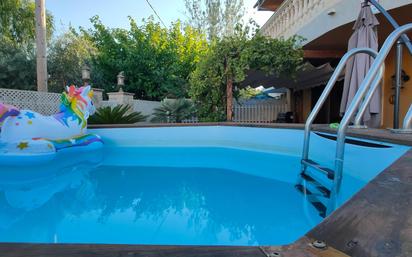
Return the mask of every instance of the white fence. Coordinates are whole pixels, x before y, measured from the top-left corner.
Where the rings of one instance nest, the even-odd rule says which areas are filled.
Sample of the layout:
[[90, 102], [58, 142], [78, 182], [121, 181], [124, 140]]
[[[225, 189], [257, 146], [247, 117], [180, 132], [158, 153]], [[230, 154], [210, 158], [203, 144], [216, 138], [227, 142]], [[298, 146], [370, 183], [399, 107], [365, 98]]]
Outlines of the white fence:
[[[10, 104], [19, 108], [20, 109], [29, 109], [45, 115], [50, 115], [59, 112], [61, 94], [57, 93], [51, 93], [34, 91], [18, 90], [0, 88], [0, 103]], [[155, 108], [160, 107], [161, 102], [157, 101], [138, 100], [134, 100], [132, 96], [126, 100], [122, 98], [116, 98], [103, 101], [101, 92], [99, 95], [96, 92], [94, 101], [96, 108], [109, 106], [114, 107], [120, 104], [128, 104], [132, 106], [132, 110], [140, 112], [148, 117], [146, 121], [150, 121]], [[192, 122], [197, 122], [197, 118], [183, 121], [187, 123]]]
[[[60, 101], [61, 94], [32, 91], [18, 90], [0, 88], [0, 102], [16, 106], [21, 109], [29, 109], [45, 115], [50, 115], [59, 111]], [[279, 101], [247, 101], [243, 103], [234, 103], [234, 122], [246, 122], [267, 123], [274, 122], [277, 118], [279, 113], [288, 111], [288, 106], [285, 101], [281, 100]], [[160, 106], [161, 102], [156, 101], [134, 100], [132, 95], [128, 99], [120, 98], [116, 98], [105, 101], [102, 100], [102, 94], [95, 94], [98, 99], [94, 99], [97, 107], [109, 106], [113, 107], [119, 104], [129, 104], [133, 107], [133, 111], [138, 111], [145, 115], [148, 115], [147, 121], [151, 120], [154, 109]], [[194, 123], [199, 122], [197, 118], [195, 116], [191, 119], [184, 120], [183, 123]], [[123, 99], [119, 102], [117, 99]]]
[[234, 116], [234, 122], [255, 123], [270, 123], [274, 122], [277, 118], [279, 113], [288, 112], [288, 104], [282, 101], [278, 103], [265, 103], [261, 104], [257, 103], [251, 104], [235, 104], [233, 112]]
[[0, 88], [0, 102], [3, 103], [12, 105], [17, 107], [21, 109], [29, 109], [41, 113], [45, 115], [48, 115], [59, 112], [60, 100], [61, 94], [55, 93], [49, 93], [33, 91], [6, 89]]

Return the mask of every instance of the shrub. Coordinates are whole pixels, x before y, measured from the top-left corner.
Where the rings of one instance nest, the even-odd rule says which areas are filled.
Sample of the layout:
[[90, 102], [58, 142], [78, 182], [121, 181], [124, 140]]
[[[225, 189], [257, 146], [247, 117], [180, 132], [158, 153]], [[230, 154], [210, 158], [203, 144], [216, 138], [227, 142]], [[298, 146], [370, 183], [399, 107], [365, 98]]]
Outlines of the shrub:
[[132, 106], [128, 105], [118, 105], [114, 107], [104, 107], [98, 108], [95, 114], [91, 116], [88, 120], [90, 124], [130, 124], [145, 121], [147, 116], [141, 114], [141, 112], [130, 112]]
[[162, 103], [160, 107], [154, 109], [154, 114], [153, 112], [154, 118], [150, 121], [155, 122], [180, 123], [184, 120], [192, 118], [195, 112], [194, 106], [191, 101], [184, 99], [179, 99], [175, 100], [166, 100], [162, 101]]

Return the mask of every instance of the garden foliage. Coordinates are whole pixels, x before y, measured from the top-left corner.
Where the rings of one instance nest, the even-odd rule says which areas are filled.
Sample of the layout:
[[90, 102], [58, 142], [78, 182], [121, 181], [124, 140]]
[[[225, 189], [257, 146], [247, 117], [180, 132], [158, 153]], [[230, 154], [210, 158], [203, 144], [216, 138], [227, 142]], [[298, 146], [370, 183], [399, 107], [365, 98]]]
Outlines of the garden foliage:
[[246, 27], [239, 27], [234, 35], [221, 38], [211, 42], [210, 50], [202, 57], [191, 77], [189, 95], [196, 104], [199, 118], [203, 121], [222, 121], [226, 120], [226, 96], [228, 81], [231, 80], [235, 91], [245, 79], [247, 70], [260, 70], [264, 71], [268, 74], [274, 74], [286, 77], [293, 77], [297, 70], [303, 59], [303, 53], [300, 47], [301, 38], [293, 37], [287, 40], [281, 39], [272, 39], [258, 34], [250, 37], [250, 30]]
[[189, 26], [183, 26], [180, 21], [173, 23], [169, 28], [165, 28], [151, 19], [144, 20], [139, 24], [130, 17], [131, 30], [121, 29], [110, 29], [102, 24], [98, 17], [92, 18], [93, 30], [83, 31], [83, 35], [93, 44], [98, 53], [91, 60], [94, 85], [101, 85], [108, 91], [115, 91], [116, 75], [121, 71], [125, 71], [126, 83], [123, 90], [134, 93], [139, 99], [160, 100], [166, 97], [185, 97], [187, 93], [189, 75], [195, 68], [201, 54], [205, 53], [207, 49], [207, 42], [204, 35]]
[[143, 115], [139, 112], [133, 112], [130, 105], [118, 105], [114, 107], [106, 106], [108, 107], [101, 107], [97, 109], [95, 114], [89, 117], [88, 123], [92, 124], [131, 124], [139, 122], [142, 122], [146, 120], [147, 116]]
[[[0, 88], [8, 88], [32, 90], [36, 88], [36, 64], [34, 48], [35, 32], [35, 6], [34, 1], [26, 0], [1, 0], [0, 3]], [[48, 12], [46, 18], [49, 39], [53, 31], [53, 16]]]
[[190, 119], [195, 115], [195, 110], [193, 104], [190, 100], [184, 99], [166, 99], [162, 101], [161, 106], [155, 109], [153, 113], [154, 117], [151, 122], [170, 123], [181, 123], [183, 120]]
[[[123, 70], [126, 78], [124, 91], [134, 93], [137, 98], [148, 100], [161, 100], [168, 97], [177, 99], [190, 97], [196, 108], [196, 114], [202, 121], [221, 121], [226, 119], [227, 90], [234, 90], [237, 94], [239, 87], [245, 79], [247, 70], [259, 69], [271, 74], [282, 76], [293, 76], [302, 60], [302, 51], [299, 45], [300, 39], [296, 37], [288, 39], [272, 39], [256, 34], [247, 26], [242, 26], [243, 0], [232, 0], [223, 2], [216, 0], [186, 0], [186, 6], [190, 15], [187, 24], [177, 21], [166, 28], [150, 17], [139, 22], [130, 17], [130, 29], [110, 28], [104, 25], [97, 16], [91, 18], [92, 27], [88, 29], [81, 28], [77, 29], [72, 28], [50, 40], [48, 52], [49, 82], [50, 90], [61, 92], [65, 85], [81, 83], [81, 70], [84, 63], [91, 67], [91, 83], [93, 87], [104, 88], [106, 92], [117, 91], [116, 76]], [[5, 0], [0, 2], [0, 87], [27, 89], [35, 89], [34, 18], [34, 3], [28, 0]], [[179, 122], [187, 111], [181, 111], [179, 104], [186, 106], [186, 102], [178, 100], [174, 105], [163, 104], [163, 113], [176, 109], [175, 122]], [[49, 13], [48, 17], [49, 39], [53, 28], [53, 18]], [[162, 118], [162, 110], [158, 109], [158, 116]], [[190, 114], [194, 108], [188, 108]]]

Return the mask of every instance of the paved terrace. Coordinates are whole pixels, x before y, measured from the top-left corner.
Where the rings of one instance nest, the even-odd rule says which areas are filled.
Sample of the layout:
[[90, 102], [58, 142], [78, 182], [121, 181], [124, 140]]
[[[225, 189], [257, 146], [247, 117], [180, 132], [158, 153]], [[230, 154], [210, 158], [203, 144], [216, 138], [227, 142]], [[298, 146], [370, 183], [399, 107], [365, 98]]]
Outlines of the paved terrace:
[[[0, 256], [5, 257], [47, 257], [51, 256], [68, 257], [86, 256], [101, 257], [127, 257], [131, 256], [138, 257], [142, 256], [159, 257], [171, 256], [188, 257], [303, 257], [335, 257], [352, 256], [365, 257], [369, 256], [386, 257], [403, 257], [412, 256], [412, 149], [381, 173], [345, 204], [303, 237], [291, 245], [282, 246], [252, 247], [191, 246], [122, 245], [88, 244], [46, 244], [0, 243]], [[357, 130], [349, 129], [348, 136], [377, 140], [392, 143], [412, 146], [412, 135], [392, 134], [389, 130], [371, 129]], [[137, 127], [201, 126], [237, 126], [304, 129], [302, 124], [247, 124], [225, 123], [202, 123], [200, 124], [164, 124], [89, 126], [94, 128]], [[336, 131], [324, 125], [317, 125], [315, 131], [335, 133]], [[311, 243], [317, 240], [325, 241], [327, 246], [322, 249], [315, 248]]]

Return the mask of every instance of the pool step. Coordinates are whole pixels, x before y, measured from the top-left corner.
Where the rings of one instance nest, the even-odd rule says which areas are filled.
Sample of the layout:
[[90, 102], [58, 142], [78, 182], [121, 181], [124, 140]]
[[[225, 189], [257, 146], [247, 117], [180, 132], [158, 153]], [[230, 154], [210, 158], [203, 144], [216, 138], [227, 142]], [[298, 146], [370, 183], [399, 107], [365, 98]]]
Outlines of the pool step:
[[296, 188], [303, 194], [304, 194], [312, 205], [318, 212], [321, 217], [324, 218], [326, 217], [326, 211], [327, 209], [324, 203], [322, 203], [320, 199], [317, 197], [320, 196], [313, 193], [306, 187], [301, 184], [300, 185], [296, 185]]
[[[326, 217], [327, 211], [327, 207], [331, 198], [331, 192], [332, 182], [335, 176], [334, 170], [322, 166], [318, 163], [312, 160], [308, 159], [301, 159], [302, 171], [300, 175], [300, 179], [296, 187], [300, 192], [304, 194], [307, 199], [315, 208], [319, 213], [320, 217]], [[326, 178], [322, 176], [324, 174]]]
[[320, 164], [312, 160], [308, 159], [302, 159], [301, 162], [304, 166], [309, 167], [311, 167], [319, 171], [327, 176], [327, 178], [333, 180], [334, 178], [334, 170], [331, 169], [326, 167], [321, 166]]
[[313, 188], [319, 192], [322, 196], [326, 198], [330, 198], [331, 191], [313, 178], [309, 175], [305, 173], [301, 174], [302, 178], [306, 181], [309, 186], [307, 186], [307, 188], [312, 189], [314, 189]]

